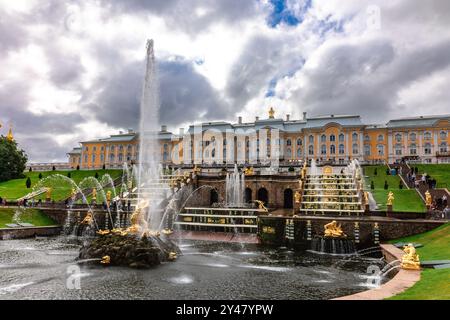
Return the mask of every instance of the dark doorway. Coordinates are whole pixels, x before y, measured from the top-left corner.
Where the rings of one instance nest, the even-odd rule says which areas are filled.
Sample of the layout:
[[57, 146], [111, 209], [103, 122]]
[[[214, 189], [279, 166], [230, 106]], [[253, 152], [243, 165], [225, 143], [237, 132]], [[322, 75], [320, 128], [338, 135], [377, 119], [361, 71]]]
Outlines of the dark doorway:
[[293, 193], [292, 189], [286, 189], [284, 192], [284, 208], [287, 209], [292, 209], [293, 207]]
[[219, 202], [218, 199], [218, 195], [217, 190], [213, 189], [212, 189], [210, 193], [210, 203], [211, 207], [214, 203], [218, 203]]
[[258, 200], [262, 201], [266, 207], [267, 207], [269, 200], [268, 196], [268, 192], [267, 189], [263, 188], [262, 188], [258, 190]]
[[250, 188], [246, 188], [245, 191], [245, 202], [247, 203], [251, 203], [252, 201], [252, 190]]

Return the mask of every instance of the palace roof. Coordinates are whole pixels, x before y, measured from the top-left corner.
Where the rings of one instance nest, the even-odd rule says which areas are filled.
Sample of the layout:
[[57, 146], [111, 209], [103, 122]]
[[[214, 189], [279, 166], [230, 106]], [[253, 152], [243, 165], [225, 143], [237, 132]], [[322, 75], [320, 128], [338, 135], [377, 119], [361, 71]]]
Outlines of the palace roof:
[[446, 115], [424, 116], [414, 117], [402, 118], [390, 120], [387, 124], [388, 129], [389, 128], [408, 127], [428, 127], [434, 126], [437, 121], [441, 120], [445, 120], [450, 121], [450, 115], [448, 114]]

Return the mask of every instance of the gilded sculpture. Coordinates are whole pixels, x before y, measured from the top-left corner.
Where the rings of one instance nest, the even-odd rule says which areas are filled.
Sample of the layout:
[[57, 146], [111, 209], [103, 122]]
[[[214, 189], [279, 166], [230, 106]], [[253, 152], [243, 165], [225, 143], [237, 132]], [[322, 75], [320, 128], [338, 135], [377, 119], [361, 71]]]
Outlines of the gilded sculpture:
[[395, 198], [394, 199], [394, 195], [392, 191], [391, 190], [388, 194], [387, 204], [388, 206], [392, 206]]
[[420, 263], [419, 256], [416, 252], [416, 248], [411, 243], [404, 247], [403, 252], [404, 250], [404, 254], [402, 257], [401, 263], [401, 267], [404, 269], [411, 270], [420, 270]]
[[324, 226], [324, 236], [326, 237], [339, 238], [343, 238], [347, 237], [346, 235], [342, 230], [342, 228], [340, 224], [338, 224], [334, 219], [333, 221], [329, 223]]
[[425, 193], [425, 199], [426, 205], [430, 207], [432, 204], [433, 200], [430, 192], [429, 191], [428, 189]]

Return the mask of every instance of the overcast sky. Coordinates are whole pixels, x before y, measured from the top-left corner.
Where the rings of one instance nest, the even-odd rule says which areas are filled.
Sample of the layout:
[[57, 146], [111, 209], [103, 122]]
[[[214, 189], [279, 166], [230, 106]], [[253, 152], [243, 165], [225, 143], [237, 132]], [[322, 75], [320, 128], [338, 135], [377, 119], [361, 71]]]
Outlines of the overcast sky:
[[116, 0], [112, 1], [0, 0], [0, 110], [1, 134], [6, 135], [8, 124], [12, 123], [16, 139], [29, 155], [31, 161], [64, 161], [69, 150], [83, 140], [106, 136], [128, 128], [137, 128], [139, 113], [139, 101], [143, 78], [146, 39], [154, 38], [161, 85], [161, 122], [174, 131], [191, 123], [208, 120], [236, 121], [242, 115], [245, 121], [253, 121], [255, 116], [266, 117], [269, 106], [274, 106], [278, 118], [288, 113], [298, 119], [305, 110], [310, 115], [335, 114], [360, 114], [365, 123], [383, 123], [392, 118], [419, 115], [450, 113], [450, 0], [387, 0], [374, 1], [352, 0], [283, 0]]

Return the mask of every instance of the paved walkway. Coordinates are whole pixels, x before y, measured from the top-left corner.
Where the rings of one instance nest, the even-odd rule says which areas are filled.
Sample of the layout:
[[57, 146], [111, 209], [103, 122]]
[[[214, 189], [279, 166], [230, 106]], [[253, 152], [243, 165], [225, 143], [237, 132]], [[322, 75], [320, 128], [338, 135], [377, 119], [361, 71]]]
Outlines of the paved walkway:
[[[378, 288], [347, 296], [341, 297], [334, 300], [382, 300], [396, 295], [401, 293], [407, 289], [413, 286], [416, 282], [420, 280], [420, 271], [405, 270], [401, 269], [400, 270], [393, 279]], [[388, 262], [395, 260], [401, 260], [403, 253], [403, 251], [390, 244], [383, 244], [381, 246], [387, 257]]]

